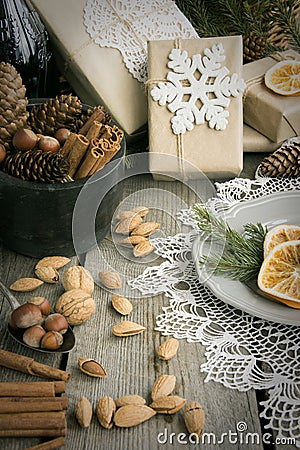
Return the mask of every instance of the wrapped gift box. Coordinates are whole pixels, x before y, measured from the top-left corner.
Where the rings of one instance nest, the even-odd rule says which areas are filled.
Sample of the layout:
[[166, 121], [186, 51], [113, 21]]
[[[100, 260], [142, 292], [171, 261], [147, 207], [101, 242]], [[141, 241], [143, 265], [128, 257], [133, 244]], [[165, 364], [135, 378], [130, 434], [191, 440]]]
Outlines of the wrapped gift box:
[[82, 101], [90, 105], [104, 105], [109, 112], [127, 134], [131, 135], [142, 127], [146, 127], [147, 119], [147, 101], [143, 84], [133, 77], [125, 66], [121, 54], [117, 49], [101, 47], [93, 41], [87, 32], [83, 20], [83, 13], [86, 2], [85, 0], [31, 0], [46, 26], [55, 47], [58, 66], [76, 93]]
[[279, 143], [289, 138], [300, 134], [300, 101], [298, 96], [284, 96], [280, 95], [273, 92], [265, 86], [264, 78], [265, 72], [280, 60], [289, 59], [295, 59], [300, 60], [300, 54], [291, 50], [287, 50], [248, 64], [243, 67], [243, 76], [247, 85], [244, 95], [244, 122], [249, 125], [274, 142]]
[[279, 148], [282, 142], [278, 143], [272, 141], [265, 136], [260, 133], [253, 128], [245, 124], [244, 123], [243, 130], [243, 152], [272, 152]]
[[[236, 74], [239, 81], [244, 86], [241, 76], [242, 70], [242, 41], [240, 36], [191, 39], [184, 40], [152, 41], [148, 42], [148, 70], [149, 74], [148, 87], [148, 114], [150, 162], [150, 169], [156, 179], [162, 178], [166, 175], [175, 178], [180, 172], [195, 172], [195, 177], [199, 171], [212, 178], [226, 178], [239, 175], [242, 169], [243, 157], [243, 135], [242, 96], [240, 92], [237, 96], [228, 96], [230, 102], [224, 110], [229, 113], [227, 125], [225, 129], [218, 130], [211, 128], [206, 120], [202, 124], [194, 125], [192, 130], [176, 134], [172, 128], [174, 113], [169, 110], [168, 106], [172, 108], [171, 104], [167, 105], [160, 101], [153, 98], [153, 89], [157, 91], [160, 86], [165, 85], [169, 72], [173, 70], [168, 65], [172, 49], [180, 48], [180, 52], [186, 51], [191, 59], [195, 55], [201, 55], [202, 61], [205, 49], [211, 49], [213, 45], [223, 45], [225, 60], [219, 66], [225, 66], [229, 71], [229, 76]], [[195, 78], [203, 78], [196, 69]], [[198, 99], [195, 106], [201, 109], [201, 104]], [[164, 155], [172, 155], [173, 157], [165, 158]], [[210, 75], [205, 82], [210, 83]], [[208, 97], [214, 97], [213, 91]], [[159, 175], [163, 172], [164, 176]]]

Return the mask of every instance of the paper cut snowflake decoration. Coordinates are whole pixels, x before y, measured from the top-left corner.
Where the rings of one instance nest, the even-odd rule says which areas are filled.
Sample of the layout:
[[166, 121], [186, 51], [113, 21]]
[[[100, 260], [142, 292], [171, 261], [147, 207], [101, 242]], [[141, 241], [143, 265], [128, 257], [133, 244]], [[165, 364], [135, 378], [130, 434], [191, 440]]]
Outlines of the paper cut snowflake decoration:
[[167, 105], [168, 110], [176, 114], [171, 118], [172, 129], [175, 134], [183, 133], [194, 128], [194, 122], [196, 125], [203, 124], [206, 120], [210, 128], [214, 128], [217, 130], [224, 130], [228, 123], [229, 111], [223, 109], [229, 107], [231, 96], [236, 97], [242, 93], [246, 86], [243, 79], [239, 79], [236, 73], [228, 77], [229, 71], [226, 67], [222, 65], [226, 58], [222, 44], [214, 44], [211, 49], [205, 48], [203, 57], [199, 54], [194, 55], [189, 59], [187, 51], [182, 51], [178, 49], [172, 49], [169, 55], [168, 67], [173, 70], [168, 73], [166, 78], [167, 82], [159, 82], [150, 92], [153, 99], [163, 106]]

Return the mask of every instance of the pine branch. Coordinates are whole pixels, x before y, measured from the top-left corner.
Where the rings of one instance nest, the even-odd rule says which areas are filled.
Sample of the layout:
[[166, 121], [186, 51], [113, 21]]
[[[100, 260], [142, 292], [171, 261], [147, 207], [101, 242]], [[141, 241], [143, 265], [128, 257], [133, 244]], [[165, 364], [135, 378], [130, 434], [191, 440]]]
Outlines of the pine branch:
[[265, 235], [268, 230], [260, 224], [246, 224], [244, 227], [244, 235], [242, 235], [232, 228], [222, 219], [216, 218], [206, 206], [202, 205], [195, 205], [193, 208], [200, 231], [206, 234], [214, 241], [223, 245], [223, 251], [221, 255], [216, 253], [206, 256], [201, 257], [199, 263], [204, 266], [208, 272], [213, 272], [217, 275], [224, 275], [235, 280], [246, 281], [256, 277], [263, 261], [263, 244]]
[[300, 51], [300, 27], [299, 22], [296, 21], [296, 15], [295, 13], [296, 7], [299, 7], [299, 0], [291, 0], [279, 1], [272, 0], [272, 13], [274, 22], [278, 24], [285, 34], [289, 42], [290, 46], [294, 48], [296, 51]]

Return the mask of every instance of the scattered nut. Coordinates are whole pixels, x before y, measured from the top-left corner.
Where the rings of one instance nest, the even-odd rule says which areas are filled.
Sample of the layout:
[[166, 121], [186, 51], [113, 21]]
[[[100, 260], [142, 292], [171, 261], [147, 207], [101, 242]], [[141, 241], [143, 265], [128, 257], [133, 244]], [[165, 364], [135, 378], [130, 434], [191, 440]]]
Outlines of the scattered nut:
[[142, 397], [138, 395], [131, 394], [131, 395], [122, 396], [115, 400], [115, 405], [116, 403], [117, 408], [127, 405], [132, 404], [137, 404], [142, 405], [146, 404], [146, 400]]
[[136, 214], [134, 216], [121, 220], [115, 229], [115, 233], [120, 234], [127, 235], [139, 225], [142, 223], [142, 219], [140, 215]]
[[128, 427], [135, 426], [144, 422], [148, 420], [157, 413], [152, 408], [145, 405], [135, 404], [130, 404], [121, 407], [117, 410], [114, 416], [114, 422], [116, 426], [121, 427]]
[[59, 274], [57, 271], [57, 270], [50, 266], [42, 266], [44, 267], [39, 267], [35, 269], [35, 273], [38, 278], [43, 281], [47, 283], [57, 283], [59, 280]]
[[193, 402], [188, 403], [185, 408], [184, 411], [184, 419], [187, 429], [190, 434], [195, 434], [200, 437], [203, 432], [204, 428], [205, 420], [205, 414], [200, 404], [195, 401], [191, 401]]
[[122, 281], [120, 275], [116, 272], [108, 270], [106, 271], [101, 271], [99, 274], [99, 278], [102, 284], [106, 287], [110, 289], [120, 289], [122, 286]]
[[133, 235], [138, 235], [142, 236], [147, 237], [154, 233], [156, 230], [160, 228], [160, 224], [155, 222], [145, 222], [143, 223], [142, 223], [133, 229], [131, 233]]
[[160, 375], [156, 380], [153, 385], [151, 396], [153, 400], [154, 401], [161, 397], [167, 396], [172, 393], [175, 387], [176, 382], [176, 378], [175, 375]]
[[112, 297], [112, 305], [115, 310], [119, 313], [123, 315], [127, 315], [130, 314], [133, 308], [132, 303], [125, 297], [115, 294]]
[[63, 337], [60, 332], [52, 331], [48, 331], [42, 338], [41, 343], [41, 347], [46, 349], [49, 350], [56, 350], [60, 348], [62, 346], [63, 342]]
[[79, 424], [82, 428], [86, 428], [90, 425], [92, 417], [93, 412], [92, 411], [92, 406], [90, 402], [86, 397], [81, 397], [78, 401], [76, 405], [75, 415]]
[[49, 257], [45, 257], [38, 261], [38, 263], [36, 264], [35, 268], [44, 267], [52, 267], [55, 269], [59, 269], [63, 267], [71, 261], [70, 258], [65, 257], [61, 256], [51, 256]]
[[147, 329], [146, 328], [139, 324], [134, 322], [128, 321], [122, 321], [122, 322], [118, 324], [113, 327], [112, 331], [115, 336], [121, 337], [125, 337], [134, 335], [139, 334], [145, 331]]
[[90, 358], [79, 358], [78, 361], [78, 365], [80, 370], [87, 375], [91, 376], [92, 377], [103, 378], [107, 376], [107, 373], [101, 364], [94, 360]]
[[166, 396], [157, 398], [157, 399], [150, 404], [150, 407], [154, 409], [157, 413], [164, 414], [173, 414], [177, 412], [185, 405], [186, 401], [186, 399], [184, 399], [176, 395], [168, 395]]
[[170, 338], [164, 342], [158, 347], [157, 351], [158, 357], [162, 360], [169, 360], [174, 357], [177, 353], [179, 347], [179, 343], [177, 339], [173, 338]]
[[108, 429], [112, 428], [113, 424], [113, 418], [116, 410], [116, 406], [114, 401], [111, 397], [107, 396], [100, 398], [97, 404], [97, 417], [99, 422], [104, 428]]
[[136, 257], [144, 257], [148, 255], [154, 251], [154, 246], [150, 244], [151, 243], [147, 240], [146, 242], [142, 242], [136, 245], [133, 250], [133, 255]]
[[43, 284], [43, 281], [39, 279], [35, 278], [22, 278], [15, 281], [15, 282], [10, 285], [10, 289], [16, 291], [23, 292], [27, 292], [32, 291], [36, 289]]

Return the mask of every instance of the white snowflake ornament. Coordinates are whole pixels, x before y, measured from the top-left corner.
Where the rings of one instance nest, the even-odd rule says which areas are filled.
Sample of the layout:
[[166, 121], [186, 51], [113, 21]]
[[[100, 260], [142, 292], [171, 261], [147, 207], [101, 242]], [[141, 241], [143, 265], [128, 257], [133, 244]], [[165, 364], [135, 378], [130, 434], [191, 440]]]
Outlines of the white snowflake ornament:
[[168, 66], [173, 71], [169, 71], [166, 78], [167, 82], [159, 82], [150, 92], [152, 98], [162, 106], [168, 104], [167, 107], [171, 112], [176, 114], [171, 118], [172, 129], [175, 134], [182, 134], [193, 129], [195, 125], [203, 124], [206, 120], [210, 128], [214, 128], [217, 130], [224, 130], [228, 123], [229, 112], [223, 108], [229, 108], [230, 100], [228, 97], [238, 97], [244, 90], [246, 85], [243, 79], [239, 79], [236, 73], [228, 76], [229, 72], [228, 68], [222, 65], [226, 57], [224, 53], [223, 45], [220, 43], [213, 45], [211, 49], [205, 48], [203, 58], [200, 54], [196, 54], [189, 58], [186, 50], [182, 51], [178, 49], [174, 49], [170, 52]]

